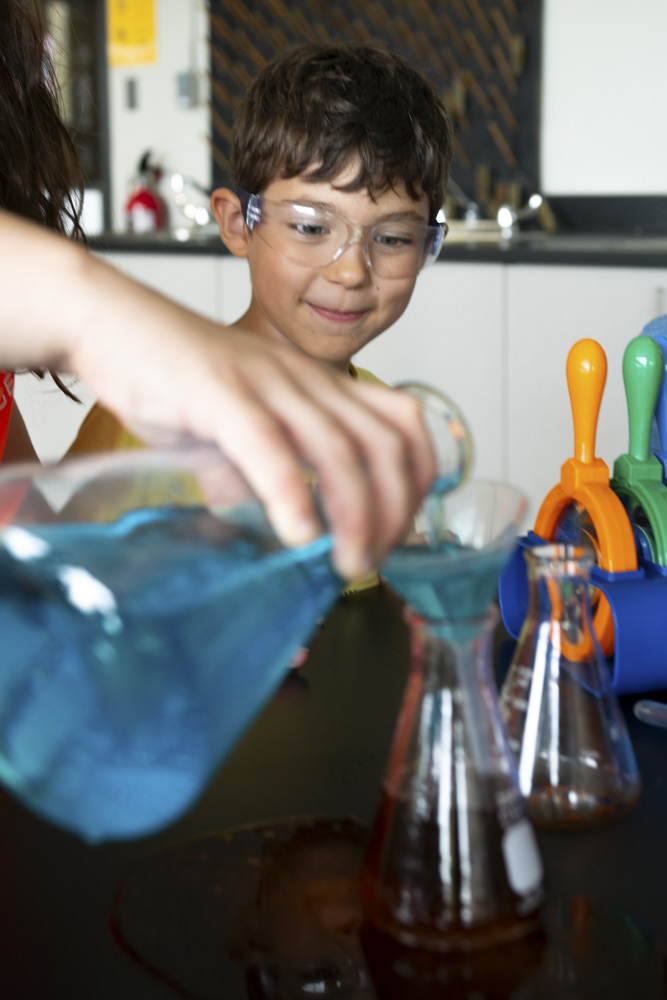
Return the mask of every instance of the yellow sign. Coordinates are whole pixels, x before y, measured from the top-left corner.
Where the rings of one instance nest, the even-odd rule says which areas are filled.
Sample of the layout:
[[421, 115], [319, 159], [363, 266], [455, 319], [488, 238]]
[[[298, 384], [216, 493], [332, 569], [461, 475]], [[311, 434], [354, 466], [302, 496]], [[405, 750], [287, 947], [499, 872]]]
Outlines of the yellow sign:
[[154, 63], [157, 57], [155, 0], [107, 0], [107, 45], [109, 65], [115, 67]]

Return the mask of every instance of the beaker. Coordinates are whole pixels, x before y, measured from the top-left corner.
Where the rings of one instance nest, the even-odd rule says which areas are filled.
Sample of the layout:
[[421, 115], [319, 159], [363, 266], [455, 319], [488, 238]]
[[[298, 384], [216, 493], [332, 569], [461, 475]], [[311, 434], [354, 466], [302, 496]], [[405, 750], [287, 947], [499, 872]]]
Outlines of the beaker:
[[543, 899], [542, 865], [533, 830], [517, 782], [516, 771], [503, 726], [491, 670], [490, 637], [498, 617], [489, 611], [497, 576], [509, 553], [516, 524], [524, 508], [523, 498], [512, 487], [473, 482], [441, 501], [437, 524], [438, 545], [433, 548], [433, 523], [426, 535], [392, 553], [383, 569], [389, 584], [411, 603], [412, 657], [410, 673], [382, 789], [381, 801], [361, 872], [361, 891], [368, 923], [406, 945], [440, 951], [472, 950], [516, 939], [536, 928]]
[[628, 732], [591, 619], [589, 573], [593, 561], [589, 551], [580, 546], [556, 544], [532, 547], [524, 552], [528, 568], [528, 610], [501, 693], [501, 705], [511, 747], [516, 757], [520, 790], [527, 799], [530, 815], [537, 825], [564, 827], [583, 825], [611, 819], [627, 811], [640, 795], [640, 777]]

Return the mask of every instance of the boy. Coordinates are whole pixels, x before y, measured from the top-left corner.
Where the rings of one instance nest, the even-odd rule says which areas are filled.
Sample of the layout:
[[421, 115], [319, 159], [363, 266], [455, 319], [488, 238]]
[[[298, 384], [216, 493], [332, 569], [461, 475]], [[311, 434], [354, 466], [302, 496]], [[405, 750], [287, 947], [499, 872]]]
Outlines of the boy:
[[[446, 228], [435, 221], [442, 204], [454, 140], [445, 108], [426, 79], [400, 57], [383, 48], [365, 45], [304, 43], [271, 61], [252, 83], [237, 115], [232, 139], [231, 170], [236, 190], [221, 188], [213, 192], [211, 206], [225, 244], [235, 256], [248, 258], [252, 289], [251, 306], [231, 328], [276, 343], [289, 343], [330, 368], [369, 381], [380, 381], [352, 364], [353, 355], [397, 320], [407, 307], [420, 269], [437, 257]], [[93, 407], [71, 450], [86, 451], [133, 446], [133, 438], [110, 416]], [[374, 573], [355, 581], [354, 591], [377, 581]], [[357, 415], [361, 431], [364, 413]]]
[[235, 256], [248, 258], [252, 288], [251, 305], [237, 325], [269, 339], [289, 341], [311, 356], [339, 370], [373, 379], [350, 364], [354, 354], [398, 319], [409, 303], [419, 269], [437, 256], [445, 229], [435, 221], [443, 201], [452, 147], [452, 134], [446, 111], [430, 84], [402, 58], [378, 46], [305, 43], [276, 58], [255, 78], [237, 115], [232, 139], [231, 171], [236, 190], [219, 188], [210, 201], [224, 243]]

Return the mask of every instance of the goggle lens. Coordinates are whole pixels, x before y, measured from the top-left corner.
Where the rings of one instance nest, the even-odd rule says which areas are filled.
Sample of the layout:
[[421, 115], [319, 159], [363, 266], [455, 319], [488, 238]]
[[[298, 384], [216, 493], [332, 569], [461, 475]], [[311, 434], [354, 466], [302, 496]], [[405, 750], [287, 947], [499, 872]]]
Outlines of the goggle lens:
[[368, 227], [358, 226], [338, 214], [315, 206], [277, 202], [239, 191], [247, 227], [258, 232], [265, 243], [282, 256], [304, 266], [323, 267], [333, 263], [352, 242], [362, 242], [369, 265], [378, 276], [392, 278], [406, 278], [414, 275], [438, 257], [446, 231], [446, 225], [430, 225], [411, 219], [388, 220]]

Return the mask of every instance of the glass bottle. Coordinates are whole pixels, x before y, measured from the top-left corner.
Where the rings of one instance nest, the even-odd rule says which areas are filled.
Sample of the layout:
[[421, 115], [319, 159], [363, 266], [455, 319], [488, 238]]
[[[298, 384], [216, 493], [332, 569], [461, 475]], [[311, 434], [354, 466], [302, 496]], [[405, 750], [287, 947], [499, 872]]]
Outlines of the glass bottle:
[[529, 813], [537, 825], [564, 827], [595, 823], [623, 814], [635, 803], [640, 793], [640, 776], [622, 712], [612, 688], [611, 676], [592, 625], [588, 577], [592, 561], [592, 553], [580, 546], [552, 544], [526, 549], [529, 595], [528, 610], [501, 693], [501, 704], [510, 744], [517, 760], [519, 786], [528, 803]]
[[543, 878], [541, 858], [521, 794], [503, 726], [491, 669], [490, 638], [497, 619], [488, 611], [500, 570], [509, 552], [524, 500], [512, 488], [473, 482], [440, 502], [440, 509], [425, 535], [392, 555], [383, 569], [390, 585], [411, 603], [412, 664], [383, 785], [380, 805], [361, 872], [361, 892], [369, 925], [409, 946], [440, 951], [471, 950], [519, 938], [536, 928], [543, 899]]

